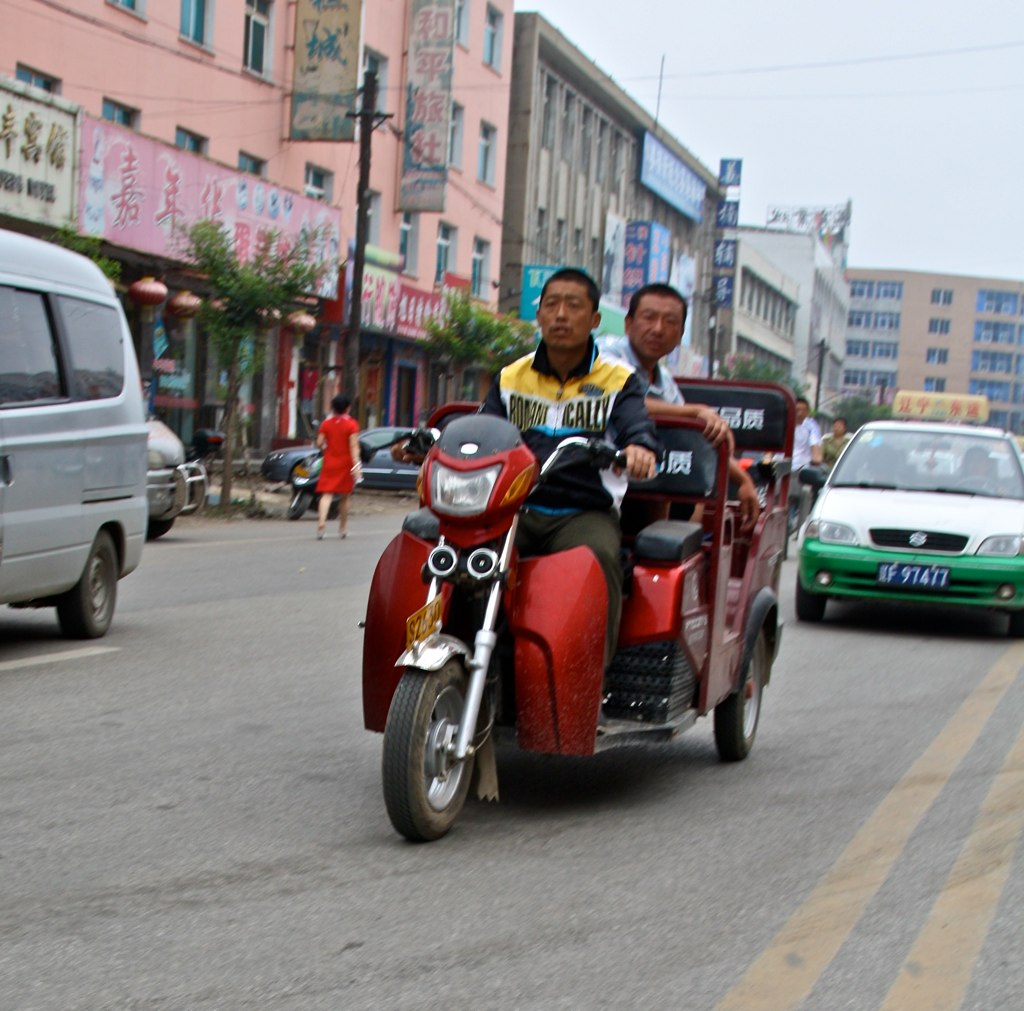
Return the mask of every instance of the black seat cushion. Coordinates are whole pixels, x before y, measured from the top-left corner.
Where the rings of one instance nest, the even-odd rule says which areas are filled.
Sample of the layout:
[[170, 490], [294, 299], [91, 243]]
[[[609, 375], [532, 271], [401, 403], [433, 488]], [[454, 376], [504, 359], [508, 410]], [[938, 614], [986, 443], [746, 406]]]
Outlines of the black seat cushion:
[[634, 543], [634, 557], [638, 560], [647, 560], [677, 562], [700, 550], [704, 534], [702, 524], [676, 520], [659, 520], [647, 526], [637, 534]]
[[405, 516], [402, 529], [417, 537], [427, 541], [436, 541], [439, 536], [439, 518], [427, 508], [422, 508]]

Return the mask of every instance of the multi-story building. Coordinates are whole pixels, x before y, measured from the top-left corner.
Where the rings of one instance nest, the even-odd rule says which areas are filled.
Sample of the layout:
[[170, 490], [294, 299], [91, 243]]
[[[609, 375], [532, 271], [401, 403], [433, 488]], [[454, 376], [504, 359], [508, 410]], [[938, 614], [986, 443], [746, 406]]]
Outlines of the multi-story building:
[[542, 283], [557, 266], [580, 266], [601, 284], [603, 331], [620, 333], [629, 295], [649, 280], [672, 282], [692, 301], [681, 371], [701, 371], [699, 355], [705, 353], [710, 269], [718, 188], [717, 178], [540, 14], [516, 13], [501, 268], [501, 308], [532, 319]]
[[[169, 288], [167, 304], [135, 311], [133, 322], [140, 359], [153, 381], [155, 406], [186, 438], [194, 425], [217, 423], [219, 376], [194, 320], [167, 311], [177, 290], [202, 287], [170, 242], [174, 229], [206, 215], [224, 221], [243, 242], [266, 228], [297, 233], [304, 225], [326, 236], [324, 256], [344, 265], [355, 238], [359, 142], [320, 138], [352, 135], [358, 89], [368, 68], [377, 72], [378, 110], [391, 116], [373, 133], [367, 263], [364, 285], [357, 402], [363, 423], [413, 423], [430, 402], [430, 365], [422, 346], [424, 318], [441, 311], [444, 287], [462, 287], [485, 307], [496, 308], [509, 92], [512, 57], [513, 0], [379, 0], [326, 5], [315, 0], [172, 0], [24, 0], [0, 33], [0, 81], [9, 81], [0, 97], [0, 170], [11, 186], [0, 185], [0, 225], [44, 234], [57, 223], [14, 197], [18, 178], [44, 186], [37, 164], [29, 167], [22, 144], [38, 122], [68, 130], [65, 165], [74, 182], [53, 191], [64, 221], [104, 240], [105, 252], [123, 262], [125, 286], [144, 275], [157, 275]], [[347, 272], [343, 267], [320, 291], [317, 327], [302, 339], [284, 329], [274, 334], [263, 380], [249, 390], [252, 416], [261, 421], [255, 442], [309, 433], [302, 429], [343, 379]], [[413, 182], [433, 190], [433, 203], [409, 185], [410, 150], [436, 169]]]
[[742, 356], [763, 364], [786, 376], [792, 375], [794, 370], [794, 345], [800, 302], [799, 284], [744, 238], [741, 232], [726, 228], [718, 247], [734, 279], [729, 306], [719, 306], [715, 317], [716, 359], [727, 362], [730, 355]]
[[896, 388], [934, 392], [982, 394], [988, 396], [992, 423], [1024, 434], [1024, 281], [886, 269], [852, 268], [848, 271], [851, 295], [846, 342], [843, 385], [847, 393], [890, 403]]
[[825, 411], [840, 395], [841, 368], [849, 303], [849, 289], [844, 276], [845, 241], [836, 241], [829, 247], [816, 230], [798, 231], [744, 226], [735, 230], [735, 236], [797, 284], [799, 293], [792, 333], [793, 348], [792, 377], [810, 391], [807, 399]]

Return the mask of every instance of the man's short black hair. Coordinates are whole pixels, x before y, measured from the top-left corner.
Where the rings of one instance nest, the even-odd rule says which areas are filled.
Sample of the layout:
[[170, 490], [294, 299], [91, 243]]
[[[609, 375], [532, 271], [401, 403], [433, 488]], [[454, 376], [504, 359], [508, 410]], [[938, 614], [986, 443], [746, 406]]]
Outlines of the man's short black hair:
[[795, 397], [795, 402], [798, 404], [802, 403], [810, 409], [810, 402], [806, 397], [802, 396]]
[[644, 295], [650, 295], [675, 298], [682, 304], [684, 325], [688, 311], [688, 303], [682, 294], [676, 289], [668, 284], [660, 282], [655, 282], [642, 286], [631, 297], [625, 318], [633, 318], [638, 309], [640, 301]]
[[346, 412], [351, 403], [351, 399], [347, 396], [343, 394], [338, 394], [332, 398], [331, 404], [333, 412], [340, 415]]
[[594, 280], [585, 272], [577, 268], [561, 268], [547, 279], [541, 291], [540, 301], [543, 301], [548, 285], [556, 281], [570, 281], [578, 283], [585, 287], [594, 311], [598, 311], [600, 299], [600, 290]]
[[834, 418], [834, 422], [842, 422], [844, 426], [848, 427], [848, 421], [846, 417], [842, 416], [837, 416]]

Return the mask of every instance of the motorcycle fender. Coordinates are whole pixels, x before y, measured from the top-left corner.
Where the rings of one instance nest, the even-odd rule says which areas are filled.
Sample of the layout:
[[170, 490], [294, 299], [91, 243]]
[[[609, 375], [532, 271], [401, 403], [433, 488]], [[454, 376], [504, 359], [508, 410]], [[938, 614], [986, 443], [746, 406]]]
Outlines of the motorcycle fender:
[[392, 698], [404, 671], [395, 665], [406, 650], [406, 619], [426, 603], [427, 587], [421, 576], [422, 568], [433, 545], [403, 530], [392, 540], [378, 561], [371, 583], [364, 626], [362, 676], [364, 725], [367, 729], [383, 732]]
[[451, 659], [457, 656], [468, 657], [472, 651], [468, 646], [456, 637], [441, 633], [415, 647], [406, 651], [397, 659], [395, 667], [412, 667], [426, 671], [438, 671]]
[[516, 737], [522, 749], [559, 754], [586, 755], [593, 754], [601, 699], [607, 607], [607, 587], [598, 562], [589, 548], [579, 547], [568, 551], [521, 561], [508, 609], [510, 628], [515, 638]]

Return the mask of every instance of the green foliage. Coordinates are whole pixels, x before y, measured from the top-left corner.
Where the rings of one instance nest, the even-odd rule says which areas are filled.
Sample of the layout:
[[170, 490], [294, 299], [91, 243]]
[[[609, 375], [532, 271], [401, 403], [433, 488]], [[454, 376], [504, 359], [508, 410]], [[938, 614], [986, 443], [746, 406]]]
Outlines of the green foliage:
[[849, 432], [854, 432], [867, 422], [874, 420], [884, 420], [892, 417], [892, 410], [890, 405], [879, 405], [866, 398], [860, 397], [848, 397], [829, 406], [827, 413], [833, 418], [840, 416], [846, 418]]
[[85, 256], [97, 265], [108, 279], [113, 282], [117, 282], [121, 276], [122, 264], [118, 261], [102, 255], [102, 239], [98, 237], [80, 234], [71, 225], [63, 225], [50, 237], [53, 243]]
[[443, 323], [430, 320], [425, 323], [428, 334], [428, 353], [435, 359], [449, 363], [458, 368], [481, 366], [495, 372], [505, 365], [531, 351], [535, 345], [533, 325], [510, 315], [494, 315], [484, 308], [472, 302], [464, 293], [452, 293], [447, 296], [447, 317]]
[[796, 381], [790, 373], [784, 369], [756, 359], [751, 355], [737, 355], [729, 355], [717, 372], [717, 377], [725, 379], [748, 379], [776, 383], [790, 389], [795, 397], [806, 396], [806, 384]]

